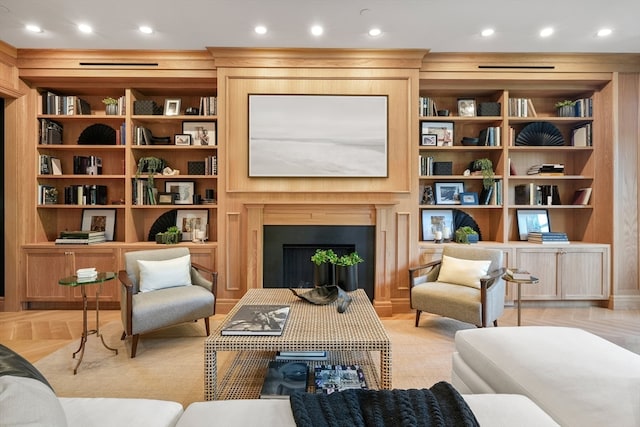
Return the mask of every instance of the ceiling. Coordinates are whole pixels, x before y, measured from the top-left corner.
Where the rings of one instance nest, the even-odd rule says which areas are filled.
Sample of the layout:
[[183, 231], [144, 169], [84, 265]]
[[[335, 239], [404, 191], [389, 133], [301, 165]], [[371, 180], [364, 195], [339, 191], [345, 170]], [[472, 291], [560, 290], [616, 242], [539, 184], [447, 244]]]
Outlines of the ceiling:
[[[411, 48], [429, 49], [433, 52], [583, 52], [640, 53], [640, 0], [458, 0], [148, 0], [0, 0], [0, 40], [18, 48], [143, 49], [160, 49], [199, 50], [209, 47], [345, 48], [382, 49]], [[308, 30], [312, 24], [322, 24], [325, 30], [321, 37], [313, 37]], [[81, 21], [94, 27], [93, 34], [81, 34], [76, 27]], [[604, 39], [595, 36], [596, 31], [604, 27], [612, 28], [612, 34]], [[542, 38], [537, 33], [549, 25], [556, 30], [550, 37]], [[136, 30], [142, 24], [154, 27], [155, 32], [148, 36]], [[383, 35], [373, 38], [366, 33], [374, 25], [380, 27]], [[265, 25], [269, 31], [263, 36], [257, 35], [252, 29], [259, 24]], [[24, 27], [31, 23], [42, 27], [43, 33], [30, 33]], [[492, 37], [480, 37], [480, 31], [488, 27], [496, 29]]]

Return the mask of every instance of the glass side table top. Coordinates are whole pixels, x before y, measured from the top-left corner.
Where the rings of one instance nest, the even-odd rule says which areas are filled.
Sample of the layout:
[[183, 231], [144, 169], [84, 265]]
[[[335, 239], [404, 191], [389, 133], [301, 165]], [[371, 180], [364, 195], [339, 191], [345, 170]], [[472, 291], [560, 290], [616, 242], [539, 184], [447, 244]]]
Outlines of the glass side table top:
[[78, 276], [70, 276], [60, 279], [59, 282], [60, 285], [73, 286], [79, 286], [88, 284], [92, 284], [101, 283], [113, 279], [117, 276], [115, 272], [99, 272], [97, 278], [87, 281], [83, 280], [78, 280]]

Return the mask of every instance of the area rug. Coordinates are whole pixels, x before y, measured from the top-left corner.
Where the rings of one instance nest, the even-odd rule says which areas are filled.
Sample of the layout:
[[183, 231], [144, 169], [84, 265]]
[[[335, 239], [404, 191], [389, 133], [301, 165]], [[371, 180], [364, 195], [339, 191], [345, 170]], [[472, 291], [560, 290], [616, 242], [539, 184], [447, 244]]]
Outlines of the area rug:
[[[130, 341], [120, 341], [122, 330], [120, 322], [111, 322], [100, 329], [109, 347], [118, 348], [118, 356], [106, 349], [95, 335], [89, 336], [84, 357], [75, 376], [72, 372], [76, 362], [71, 356], [78, 347], [79, 341], [74, 342], [38, 361], [34, 364], [47, 378], [60, 397], [122, 397], [159, 399], [181, 402], [185, 407], [190, 403], [204, 400], [204, 346], [205, 334], [203, 322], [187, 323], [141, 336], [135, 359], [130, 358]], [[431, 327], [414, 328], [412, 320], [383, 320], [384, 325], [391, 338], [393, 363], [392, 370], [393, 388], [416, 388], [429, 387], [439, 381], [450, 381], [451, 357], [453, 350], [453, 336], [456, 330], [465, 329], [471, 326], [449, 319], [433, 318]], [[221, 371], [233, 353], [221, 353], [217, 360]], [[217, 325], [214, 320], [212, 330]]]

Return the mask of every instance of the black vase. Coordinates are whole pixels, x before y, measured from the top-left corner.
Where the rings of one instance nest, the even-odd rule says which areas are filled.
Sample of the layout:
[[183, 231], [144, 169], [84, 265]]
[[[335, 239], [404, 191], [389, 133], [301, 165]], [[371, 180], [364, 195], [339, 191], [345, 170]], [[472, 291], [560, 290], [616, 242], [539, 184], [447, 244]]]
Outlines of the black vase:
[[314, 264], [314, 268], [313, 285], [317, 287], [318, 286], [322, 286], [334, 284], [334, 276], [333, 271], [334, 269], [332, 264], [325, 264], [318, 265]]
[[337, 283], [344, 291], [349, 292], [353, 291], [358, 289], [358, 274], [357, 276], [358, 268], [356, 264], [352, 266], [336, 266]]

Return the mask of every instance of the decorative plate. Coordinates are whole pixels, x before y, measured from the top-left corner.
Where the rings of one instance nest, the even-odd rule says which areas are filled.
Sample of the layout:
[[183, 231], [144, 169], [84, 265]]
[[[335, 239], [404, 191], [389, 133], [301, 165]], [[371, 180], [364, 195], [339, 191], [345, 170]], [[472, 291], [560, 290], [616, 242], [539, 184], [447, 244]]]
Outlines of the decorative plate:
[[83, 130], [78, 139], [78, 144], [85, 145], [116, 145], [116, 131], [108, 125], [98, 123], [89, 126]]
[[453, 220], [453, 232], [459, 228], [464, 226], [468, 226], [475, 230], [478, 234], [479, 240], [482, 240], [482, 236], [478, 225], [474, 219], [469, 215], [465, 212], [457, 209], [453, 209], [453, 214], [452, 212]]
[[557, 127], [551, 123], [547, 122], [535, 122], [528, 124], [521, 130], [516, 139], [515, 146], [562, 146], [566, 144], [561, 133]]
[[176, 225], [177, 215], [177, 210], [173, 209], [164, 213], [154, 222], [149, 231], [148, 237], [148, 241], [156, 241], [156, 234], [162, 232], [166, 232], [169, 227]]

